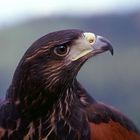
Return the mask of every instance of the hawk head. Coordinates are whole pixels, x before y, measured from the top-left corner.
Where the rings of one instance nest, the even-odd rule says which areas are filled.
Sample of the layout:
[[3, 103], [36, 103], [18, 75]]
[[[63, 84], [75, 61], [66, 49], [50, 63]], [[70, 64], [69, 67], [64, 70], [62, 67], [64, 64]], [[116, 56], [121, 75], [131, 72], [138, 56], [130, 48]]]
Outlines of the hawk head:
[[55, 94], [58, 89], [60, 93], [63, 90], [73, 82], [79, 70], [86, 60], [100, 53], [102, 53], [109, 50], [113, 55], [113, 49], [108, 40], [103, 37], [93, 34], [95, 33], [84, 32], [80, 30], [72, 29], [68, 30], [65, 30], [53, 32], [46, 35], [42, 37], [32, 44], [31, 46], [26, 52], [19, 64], [16, 70], [13, 80], [13, 85], [18, 85], [18, 87], [14, 86], [15, 90], [17, 89], [18, 91], [14, 93], [23, 94], [27, 93], [29, 94], [43, 91], [45, 90], [49, 92], [54, 92]]

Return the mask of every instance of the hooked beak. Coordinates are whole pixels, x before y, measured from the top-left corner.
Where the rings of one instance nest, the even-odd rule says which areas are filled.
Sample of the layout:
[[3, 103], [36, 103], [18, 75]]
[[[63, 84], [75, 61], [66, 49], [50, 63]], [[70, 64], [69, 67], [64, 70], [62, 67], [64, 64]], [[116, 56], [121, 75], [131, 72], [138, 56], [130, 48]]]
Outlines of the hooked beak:
[[92, 54], [94, 55], [102, 53], [106, 51], [110, 51], [111, 55], [113, 55], [113, 48], [109, 41], [105, 38], [101, 36], [96, 36], [96, 40], [95, 43], [91, 46], [93, 47]]
[[72, 57], [72, 61], [74, 61], [80, 59], [80, 58], [87, 59], [98, 54], [108, 51], [110, 51], [110, 52], [113, 56], [113, 48], [110, 42], [105, 38], [101, 36], [97, 36], [92, 33], [89, 33], [85, 32], [84, 34], [84, 38], [81, 39], [77, 41], [79, 43], [76, 43], [76, 46], [74, 46], [71, 52], [70, 56]]

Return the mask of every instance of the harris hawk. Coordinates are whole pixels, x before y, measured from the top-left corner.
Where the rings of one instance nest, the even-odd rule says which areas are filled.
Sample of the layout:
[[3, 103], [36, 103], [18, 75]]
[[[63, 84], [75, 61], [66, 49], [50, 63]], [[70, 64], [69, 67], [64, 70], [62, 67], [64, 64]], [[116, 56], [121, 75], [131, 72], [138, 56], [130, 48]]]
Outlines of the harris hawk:
[[0, 140], [140, 140], [140, 134], [133, 122], [117, 110], [93, 99], [81, 85], [76, 78], [78, 72], [83, 64], [90, 58], [106, 51], [110, 51], [113, 55], [113, 49], [108, 40], [103, 37], [90, 33], [75, 29], [68, 30], [63, 30], [50, 33], [42, 37], [32, 44], [30, 48], [26, 52], [22, 58], [14, 74], [12, 82], [7, 92], [5, 100], [0, 103]]

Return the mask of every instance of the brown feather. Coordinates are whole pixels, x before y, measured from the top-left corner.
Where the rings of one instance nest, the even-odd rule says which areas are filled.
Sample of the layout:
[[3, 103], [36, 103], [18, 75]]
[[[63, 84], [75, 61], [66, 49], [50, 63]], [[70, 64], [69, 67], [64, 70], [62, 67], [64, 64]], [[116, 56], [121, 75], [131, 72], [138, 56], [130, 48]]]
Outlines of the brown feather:
[[136, 134], [135, 132], [129, 131], [129, 130], [125, 128], [117, 122], [115, 122], [111, 120], [112, 121], [110, 121], [107, 123], [103, 123], [97, 124], [89, 122], [91, 123], [89, 123], [91, 132], [91, 140], [140, 140], [140, 135]]

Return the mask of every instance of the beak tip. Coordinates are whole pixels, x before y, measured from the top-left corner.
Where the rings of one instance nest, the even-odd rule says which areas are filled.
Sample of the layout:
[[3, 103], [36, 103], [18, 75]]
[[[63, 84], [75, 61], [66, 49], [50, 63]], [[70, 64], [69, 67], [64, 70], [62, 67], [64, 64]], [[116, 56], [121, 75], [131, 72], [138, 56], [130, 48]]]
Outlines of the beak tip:
[[114, 51], [112, 47], [110, 50], [111, 55], [113, 56], [114, 55]]
[[104, 48], [109, 51], [110, 51], [111, 55], [113, 56], [114, 55], [114, 51], [112, 46], [110, 42], [111, 41], [107, 41], [109, 40], [103, 37], [99, 36], [99, 39], [102, 45], [103, 45], [103, 49]]

